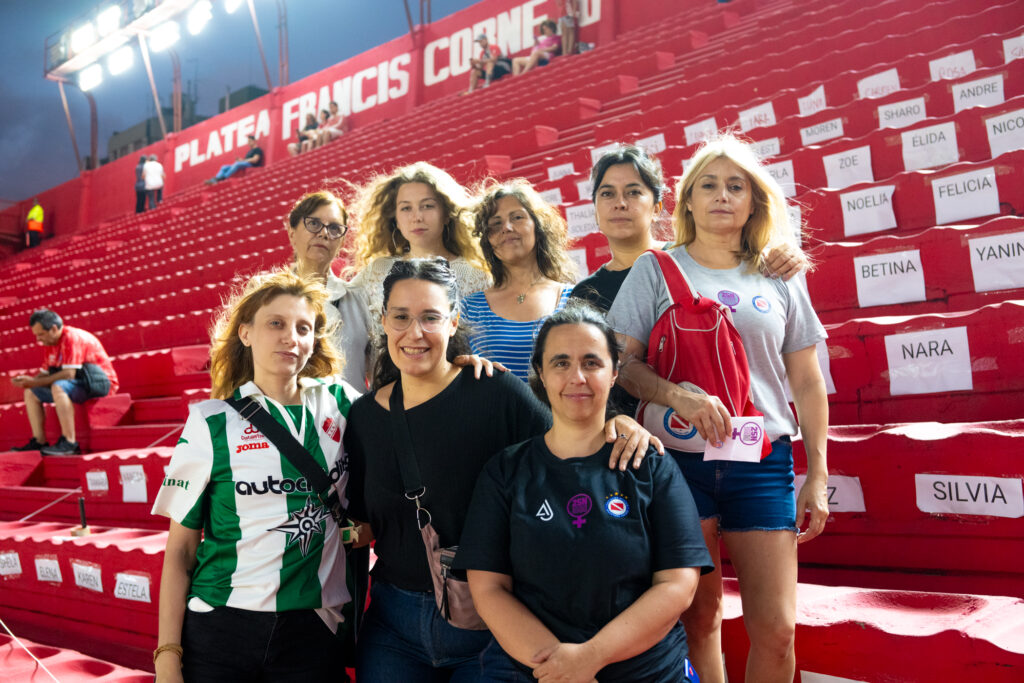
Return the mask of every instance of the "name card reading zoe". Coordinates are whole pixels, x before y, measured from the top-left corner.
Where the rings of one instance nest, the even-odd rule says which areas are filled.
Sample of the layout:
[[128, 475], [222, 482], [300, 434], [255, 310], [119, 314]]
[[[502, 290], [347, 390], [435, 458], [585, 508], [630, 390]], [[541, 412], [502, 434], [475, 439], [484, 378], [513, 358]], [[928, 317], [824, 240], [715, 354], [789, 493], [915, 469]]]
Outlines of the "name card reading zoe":
[[973, 391], [970, 353], [966, 326], [890, 335], [884, 338], [889, 371], [890, 391], [891, 395], [919, 394], [949, 391]]
[[915, 474], [916, 495], [918, 510], [928, 513], [946, 513], [1015, 518], [1024, 517], [1024, 490], [1020, 479], [940, 474]]

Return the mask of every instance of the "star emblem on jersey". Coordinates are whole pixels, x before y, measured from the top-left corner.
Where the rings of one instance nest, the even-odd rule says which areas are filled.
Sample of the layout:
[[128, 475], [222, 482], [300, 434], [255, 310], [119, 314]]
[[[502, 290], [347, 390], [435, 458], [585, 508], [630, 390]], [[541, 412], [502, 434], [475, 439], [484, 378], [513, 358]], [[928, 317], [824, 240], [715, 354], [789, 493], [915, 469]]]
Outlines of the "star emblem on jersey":
[[307, 498], [306, 505], [301, 509], [291, 513], [288, 520], [270, 531], [278, 531], [288, 534], [287, 547], [298, 543], [303, 556], [307, 555], [313, 536], [324, 532], [323, 521], [329, 518], [329, 512], [321, 505], [314, 502], [312, 498]]
[[538, 510], [535, 516], [543, 521], [547, 522], [553, 520], [553, 511], [548, 501], [547, 502], [546, 498]]
[[617, 518], [622, 518], [628, 515], [630, 508], [628, 501], [628, 497], [618, 492], [615, 492], [606, 497], [604, 506], [607, 513], [611, 516]]

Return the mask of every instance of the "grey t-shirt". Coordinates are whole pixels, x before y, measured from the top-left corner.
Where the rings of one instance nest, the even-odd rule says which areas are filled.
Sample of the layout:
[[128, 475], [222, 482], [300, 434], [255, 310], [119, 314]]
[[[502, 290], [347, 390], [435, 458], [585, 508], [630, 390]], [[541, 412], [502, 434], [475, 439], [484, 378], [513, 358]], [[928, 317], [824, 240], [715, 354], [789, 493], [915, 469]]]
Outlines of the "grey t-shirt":
[[[682, 246], [667, 252], [675, 258], [700, 293], [729, 307], [746, 352], [751, 376], [751, 396], [754, 406], [764, 414], [766, 432], [771, 440], [797, 433], [797, 424], [786, 397], [783, 355], [814, 345], [828, 336], [812, 308], [803, 275], [786, 282], [749, 272], [746, 264], [727, 270], [708, 269], [695, 262]], [[670, 305], [664, 279], [653, 255], [644, 253], [635, 263], [625, 280], [608, 314], [609, 322], [616, 332], [629, 336], [646, 344], [657, 320]]]

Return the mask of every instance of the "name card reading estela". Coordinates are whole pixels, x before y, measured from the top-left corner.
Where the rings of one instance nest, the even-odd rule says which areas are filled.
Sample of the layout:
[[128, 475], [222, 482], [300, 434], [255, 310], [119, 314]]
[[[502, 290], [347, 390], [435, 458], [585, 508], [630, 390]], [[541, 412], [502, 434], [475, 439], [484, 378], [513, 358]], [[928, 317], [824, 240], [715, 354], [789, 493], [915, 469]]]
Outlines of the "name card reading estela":
[[917, 506], [921, 512], [978, 515], [1011, 518], [1024, 517], [1024, 491], [1021, 479], [977, 476], [961, 476], [945, 474], [915, 474]]
[[958, 327], [889, 335], [884, 338], [889, 371], [890, 391], [892, 395], [919, 394], [951, 391], [972, 391], [973, 387], [970, 353], [966, 327]]

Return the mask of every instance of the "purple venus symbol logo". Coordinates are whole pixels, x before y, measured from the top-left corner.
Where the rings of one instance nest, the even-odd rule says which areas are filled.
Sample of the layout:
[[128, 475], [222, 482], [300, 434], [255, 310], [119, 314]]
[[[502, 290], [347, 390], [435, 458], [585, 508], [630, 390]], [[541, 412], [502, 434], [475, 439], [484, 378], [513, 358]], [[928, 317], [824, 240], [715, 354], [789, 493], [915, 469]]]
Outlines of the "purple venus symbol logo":
[[569, 501], [566, 508], [569, 515], [573, 518], [572, 522], [577, 528], [581, 528], [586, 522], [584, 518], [592, 510], [592, 498], [583, 492], [572, 497]]
[[736, 312], [736, 305], [740, 303], [740, 298], [738, 294], [730, 290], [720, 290], [718, 294], [718, 298], [720, 302], [729, 307], [732, 312]]
[[762, 436], [762, 428], [755, 422], [746, 422], [741, 427], [733, 429], [732, 437], [739, 440], [746, 445], [752, 445], [760, 441]]

